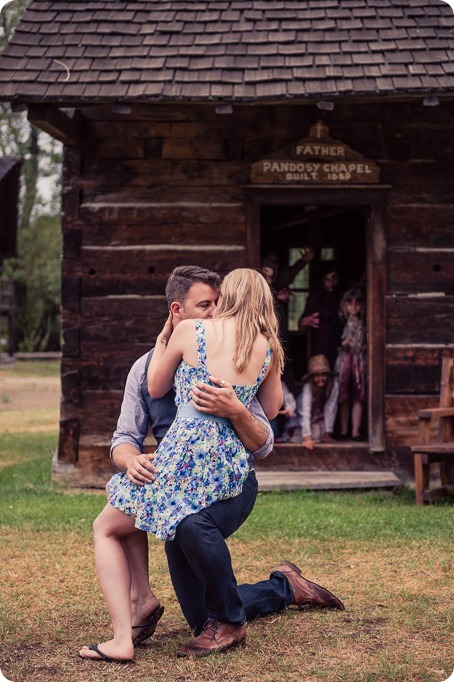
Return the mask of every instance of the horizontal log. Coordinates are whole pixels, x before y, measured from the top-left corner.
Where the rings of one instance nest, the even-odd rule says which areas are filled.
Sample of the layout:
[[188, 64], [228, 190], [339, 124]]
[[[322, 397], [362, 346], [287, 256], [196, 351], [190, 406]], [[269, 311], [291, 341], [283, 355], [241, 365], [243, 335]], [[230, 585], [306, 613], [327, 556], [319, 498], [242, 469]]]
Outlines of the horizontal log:
[[387, 288], [389, 294], [400, 293], [409, 293], [442, 292], [448, 294], [454, 294], [454, 247], [450, 251], [445, 251], [423, 247], [392, 247], [388, 252]]
[[171, 104], [157, 104], [147, 105], [134, 104], [131, 108], [130, 114], [116, 113], [112, 111], [111, 105], [91, 107], [83, 109], [84, 118], [88, 121], [100, 121], [104, 125], [110, 126], [111, 123], [116, 121], [123, 122], [129, 118], [132, 122], [142, 121], [162, 121], [215, 120], [217, 117], [213, 105], [205, 106], [192, 106], [179, 103], [178, 106]]
[[141, 205], [131, 204], [126, 206], [104, 205], [98, 207], [95, 203], [81, 208], [82, 219], [85, 224], [82, 230], [84, 245], [148, 245], [152, 243], [160, 244], [165, 243], [179, 245], [243, 243], [245, 238], [245, 217], [241, 205], [224, 203], [216, 206], [195, 203], [191, 206], [154, 205], [148, 204]]
[[338, 470], [347, 471], [382, 471], [391, 470], [406, 475], [412, 472], [413, 466], [412, 458], [409, 452], [399, 456], [394, 452], [378, 453], [370, 453], [367, 444], [345, 443], [340, 443], [328, 446], [323, 445], [316, 445], [314, 451], [310, 452], [299, 444], [276, 444], [271, 454], [267, 458], [255, 461], [255, 468], [259, 471], [334, 471]]
[[[136, 359], [148, 351], [152, 347], [151, 343], [139, 345], [132, 338], [128, 349], [125, 344], [118, 350], [116, 344], [112, 343], [105, 347], [110, 351], [108, 355], [99, 352], [99, 346], [91, 345], [91, 354], [85, 353], [84, 358], [79, 365], [79, 385], [82, 398], [86, 391], [120, 391], [124, 390], [128, 373]], [[102, 415], [103, 420], [105, 415]]]
[[223, 138], [219, 137], [211, 138], [205, 135], [200, 137], [178, 137], [164, 138], [162, 141], [162, 159], [193, 159], [216, 160], [227, 160], [227, 147]]
[[232, 184], [239, 185], [247, 183], [249, 179], [249, 166], [239, 161], [212, 162], [192, 159], [186, 160], [158, 160], [154, 159], [138, 160], [113, 160], [87, 159], [84, 166], [84, 176], [81, 180], [81, 187], [85, 187], [87, 180], [89, 187], [95, 178], [98, 190], [114, 190], [119, 187], [126, 188], [150, 189], [154, 186], [175, 186], [188, 184], [192, 186], [211, 185], [223, 186]]
[[441, 185], [428, 186], [407, 184], [399, 187], [395, 186], [389, 193], [388, 198], [388, 208], [392, 210], [394, 206], [410, 205], [414, 204], [425, 205], [429, 207], [436, 203], [454, 203], [454, 194], [448, 187]]
[[223, 275], [234, 268], [247, 266], [246, 255], [244, 249], [229, 251], [205, 251], [201, 250], [169, 252], [148, 252], [139, 249], [131, 251], [110, 251], [102, 256], [96, 251], [83, 251], [82, 264], [84, 276], [82, 280], [82, 297], [113, 295], [162, 295], [169, 275], [175, 267], [183, 265], [196, 265], [213, 270]]
[[123, 390], [115, 390], [102, 389], [100, 390], [86, 390], [82, 393], [79, 402], [73, 404], [71, 401], [63, 400], [61, 413], [62, 419], [69, 420], [78, 420], [80, 424], [80, 437], [95, 434], [102, 432], [104, 441], [109, 443], [115, 429], [120, 411], [123, 394]]
[[214, 222], [210, 225], [200, 223], [196, 224], [184, 222], [178, 219], [170, 219], [152, 227], [146, 224], [132, 226], [123, 224], [101, 225], [94, 227], [87, 227], [82, 230], [82, 237], [84, 245], [97, 246], [109, 246], [134, 244], [136, 246], [147, 246], [151, 243], [159, 245], [166, 244], [180, 246], [186, 245], [190, 246], [207, 244], [212, 246], [223, 245], [227, 243], [242, 243], [245, 239], [245, 228], [243, 219], [235, 223], [228, 220]]
[[397, 246], [442, 247], [453, 247], [454, 213], [452, 205], [440, 204], [426, 206], [419, 204], [414, 206], [410, 205], [390, 207], [387, 227], [388, 243], [390, 247]]
[[[128, 372], [135, 360], [147, 351], [155, 342], [156, 337], [162, 327], [165, 315], [152, 320], [145, 310], [143, 316], [131, 315], [126, 324], [114, 318], [101, 320], [84, 318], [84, 333], [81, 345], [80, 358], [73, 364], [80, 372], [80, 390], [113, 389], [122, 389]], [[417, 395], [423, 393], [439, 394], [440, 369], [438, 359], [441, 351], [436, 350], [394, 351], [394, 356], [390, 362], [390, 349], [387, 353], [386, 380], [386, 394]], [[121, 311], [127, 310], [127, 305]]]
[[[405, 396], [400, 395], [391, 396], [386, 394], [385, 403], [385, 419], [386, 441], [388, 448], [405, 448], [406, 450], [417, 443], [418, 437], [418, 424], [417, 411], [421, 409], [425, 409], [433, 407], [438, 404], [438, 397], [433, 395]], [[434, 424], [433, 431], [434, 436], [437, 430]]]
[[443, 187], [449, 191], [450, 184], [449, 179], [454, 170], [454, 163], [441, 162], [437, 159], [433, 161], [417, 162], [408, 161], [400, 163], [394, 162], [390, 162], [383, 160], [380, 164], [382, 172], [382, 182], [392, 184], [396, 188], [407, 186], [417, 186], [424, 187], [428, 190]]
[[[244, 139], [272, 139], [276, 137], [284, 137], [290, 139], [299, 139], [302, 135], [302, 131], [308, 131], [314, 120], [308, 111], [294, 106], [287, 106], [279, 108], [279, 117], [272, 108], [260, 108], [260, 115], [254, 107], [235, 108], [231, 115], [223, 116], [217, 115], [212, 108], [200, 107], [178, 111], [170, 107], [165, 110], [154, 107], [139, 112], [136, 108], [129, 116], [119, 116], [107, 111], [97, 112], [93, 109], [84, 113], [86, 135], [95, 138], [115, 137], [124, 135], [142, 138], [154, 137], [171, 138], [232, 138], [238, 135], [239, 129]], [[256, 124], [259, 115], [260, 125]]]
[[126, 324], [130, 319], [140, 319], [152, 322], [163, 319], [168, 313], [168, 308], [164, 293], [165, 285], [161, 289], [159, 295], [153, 296], [129, 296], [125, 295], [106, 297], [91, 297], [82, 299], [82, 320], [84, 327], [84, 333], [91, 325], [96, 324], [103, 323], [107, 321], [115, 321], [122, 324]]
[[[95, 138], [86, 139], [84, 145], [84, 154], [85, 158], [113, 159], [144, 159], [146, 156], [146, 147], [145, 140], [138, 137], [120, 133], [117, 137]], [[106, 130], [103, 134], [106, 135]]]
[[95, 178], [90, 180], [85, 177], [84, 184], [84, 203], [109, 203], [113, 205], [123, 203], [155, 203], [174, 204], [178, 197], [178, 203], [216, 203], [220, 204], [227, 203], [244, 203], [244, 191], [243, 186], [221, 186], [205, 185], [195, 186], [185, 182], [176, 187], [170, 187], [163, 183], [144, 188], [126, 187], [120, 186], [113, 189], [104, 189], [97, 183]]
[[224, 221], [234, 224], [244, 217], [244, 208], [242, 203], [230, 203], [225, 200], [220, 203], [199, 202], [195, 201], [183, 203], [173, 197], [173, 201], [167, 203], [146, 201], [141, 203], [132, 199], [123, 204], [119, 203], [118, 198], [116, 202], [110, 201], [103, 203], [82, 203], [80, 210], [81, 218], [85, 224], [94, 227], [101, 224], [109, 226], [121, 224], [136, 227], [145, 224], [152, 228], [178, 221], [193, 226], [217, 223]]
[[441, 365], [441, 358], [444, 351], [439, 348], [393, 348], [387, 347], [386, 352], [386, 394], [438, 394], [440, 389]]
[[64, 356], [68, 361], [72, 360], [81, 367], [88, 365], [98, 366], [102, 364], [110, 364], [114, 362], [127, 366], [134, 359], [148, 350], [155, 341], [165, 322], [166, 315], [153, 319], [145, 314], [141, 316], [131, 317], [131, 322], [122, 320], [107, 319], [103, 321], [106, 331], [103, 331], [102, 324], [97, 324], [95, 320], [84, 319], [84, 330], [80, 346], [80, 357]]
[[428, 204], [439, 203], [443, 204], [454, 203], [454, 189], [449, 179], [454, 169], [453, 163], [430, 162], [418, 163], [414, 162], [402, 163], [392, 163], [384, 161], [379, 163], [382, 173], [381, 179], [383, 183], [390, 184], [393, 188], [389, 196], [389, 208], [409, 204]]
[[393, 344], [429, 344], [433, 343], [446, 344], [452, 344], [454, 337], [454, 296], [445, 296], [427, 299], [418, 297], [400, 296], [400, 297], [387, 297], [387, 342]]
[[435, 128], [413, 123], [413, 124], [401, 126], [393, 131], [391, 135], [388, 135], [388, 146], [389, 158], [399, 161], [413, 161], [417, 162], [433, 160], [432, 161], [451, 163], [454, 156], [454, 141], [453, 130], [442, 126]]

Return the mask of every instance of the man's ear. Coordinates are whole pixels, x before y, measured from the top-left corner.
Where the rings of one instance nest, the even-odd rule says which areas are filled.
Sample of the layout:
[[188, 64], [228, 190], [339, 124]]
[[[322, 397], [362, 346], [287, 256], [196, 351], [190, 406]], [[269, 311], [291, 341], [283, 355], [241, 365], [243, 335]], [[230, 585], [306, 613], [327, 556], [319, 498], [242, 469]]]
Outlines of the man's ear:
[[176, 302], [172, 302], [169, 309], [173, 316], [177, 318], [177, 319], [181, 321], [182, 317], [181, 313], [183, 306], [181, 303], [174, 301]]

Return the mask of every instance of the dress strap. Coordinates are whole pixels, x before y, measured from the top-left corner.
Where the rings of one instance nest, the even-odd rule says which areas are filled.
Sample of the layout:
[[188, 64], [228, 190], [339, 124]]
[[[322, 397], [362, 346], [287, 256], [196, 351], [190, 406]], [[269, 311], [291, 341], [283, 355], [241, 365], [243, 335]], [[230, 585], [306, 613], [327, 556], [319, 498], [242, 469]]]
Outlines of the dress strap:
[[259, 375], [256, 383], [257, 387], [261, 384], [265, 375], [271, 360], [272, 356], [272, 349], [270, 344], [268, 343], [267, 351], [266, 352], [264, 361]]
[[202, 321], [196, 318], [195, 322], [196, 336], [197, 358], [198, 364], [198, 368], [202, 368], [206, 370], [206, 343], [205, 328]]

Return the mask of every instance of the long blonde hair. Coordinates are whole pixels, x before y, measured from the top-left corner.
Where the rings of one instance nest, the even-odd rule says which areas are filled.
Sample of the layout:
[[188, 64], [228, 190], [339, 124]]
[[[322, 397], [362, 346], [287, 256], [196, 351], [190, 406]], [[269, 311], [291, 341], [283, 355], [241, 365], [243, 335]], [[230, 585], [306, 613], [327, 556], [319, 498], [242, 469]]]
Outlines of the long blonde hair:
[[230, 272], [224, 279], [220, 288], [221, 299], [218, 304], [214, 317], [219, 318], [235, 317], [236, 323], [235, 354], [235, 367], [238, 372], [243, 372], [249, 365], [253, 346], [258, 334], [262, 333], [269, 342], [273, 352], [272, 363], [282, 373], [284, 362], [284, 353], [278, 337], [278, 321], [275, 311], [273, 297], [269, 286], [261, 274], [250, 268], [240, 268]]

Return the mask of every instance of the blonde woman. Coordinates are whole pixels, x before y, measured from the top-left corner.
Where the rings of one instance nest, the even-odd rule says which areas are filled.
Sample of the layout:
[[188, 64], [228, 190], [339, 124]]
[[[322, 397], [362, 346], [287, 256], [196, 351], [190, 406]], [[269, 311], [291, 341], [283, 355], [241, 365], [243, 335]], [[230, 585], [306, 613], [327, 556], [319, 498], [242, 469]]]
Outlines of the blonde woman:
[[217, 501], [238, 495], [249, 472], [249, 456], [229, 421], [198, 411], [190, 396], [192, 386], [197, 383], [209, 383], [209, 376], [220, 376], [231, 385], [240, 400], [248, 406], [256, 394], [268, 419], [276, 417], [282, 402], [281, 375], [283, 364], [283, 351], [278, 339], [278, 327], [271, 291], [261, 275], [252, 269], [238, 269], [227, 275], [221, 287], [217, 310], [211, 320], [182, 320], [173, 332], [171, 315], [158, 337], [148, 372], [148, 389], [153, 398], [163, 397], [175, 382], [178, 410], [176, 418], [159, 447], [153, 463], [157, 473], [155, 481], [148, 486], [139, 486], [130, 482], [124, 473], [114, 475], [108, 484], [109, 502], [95, 521], [95, 558], [96, 554], [96, 527], [101, 526], [102, 551], [98, 551], [96, 564], [101, 585], [113, 622], [114, 638], [101, 644], [83, 648], [79, 653], [80, 657], [108, 661], [130, 661], [134, 651], [131, 626], [130, 594], [131, 572], [122, 545], [126, 537], [139, 529], [151, 532], [161, 539], [171, 540], [180, 521]]

